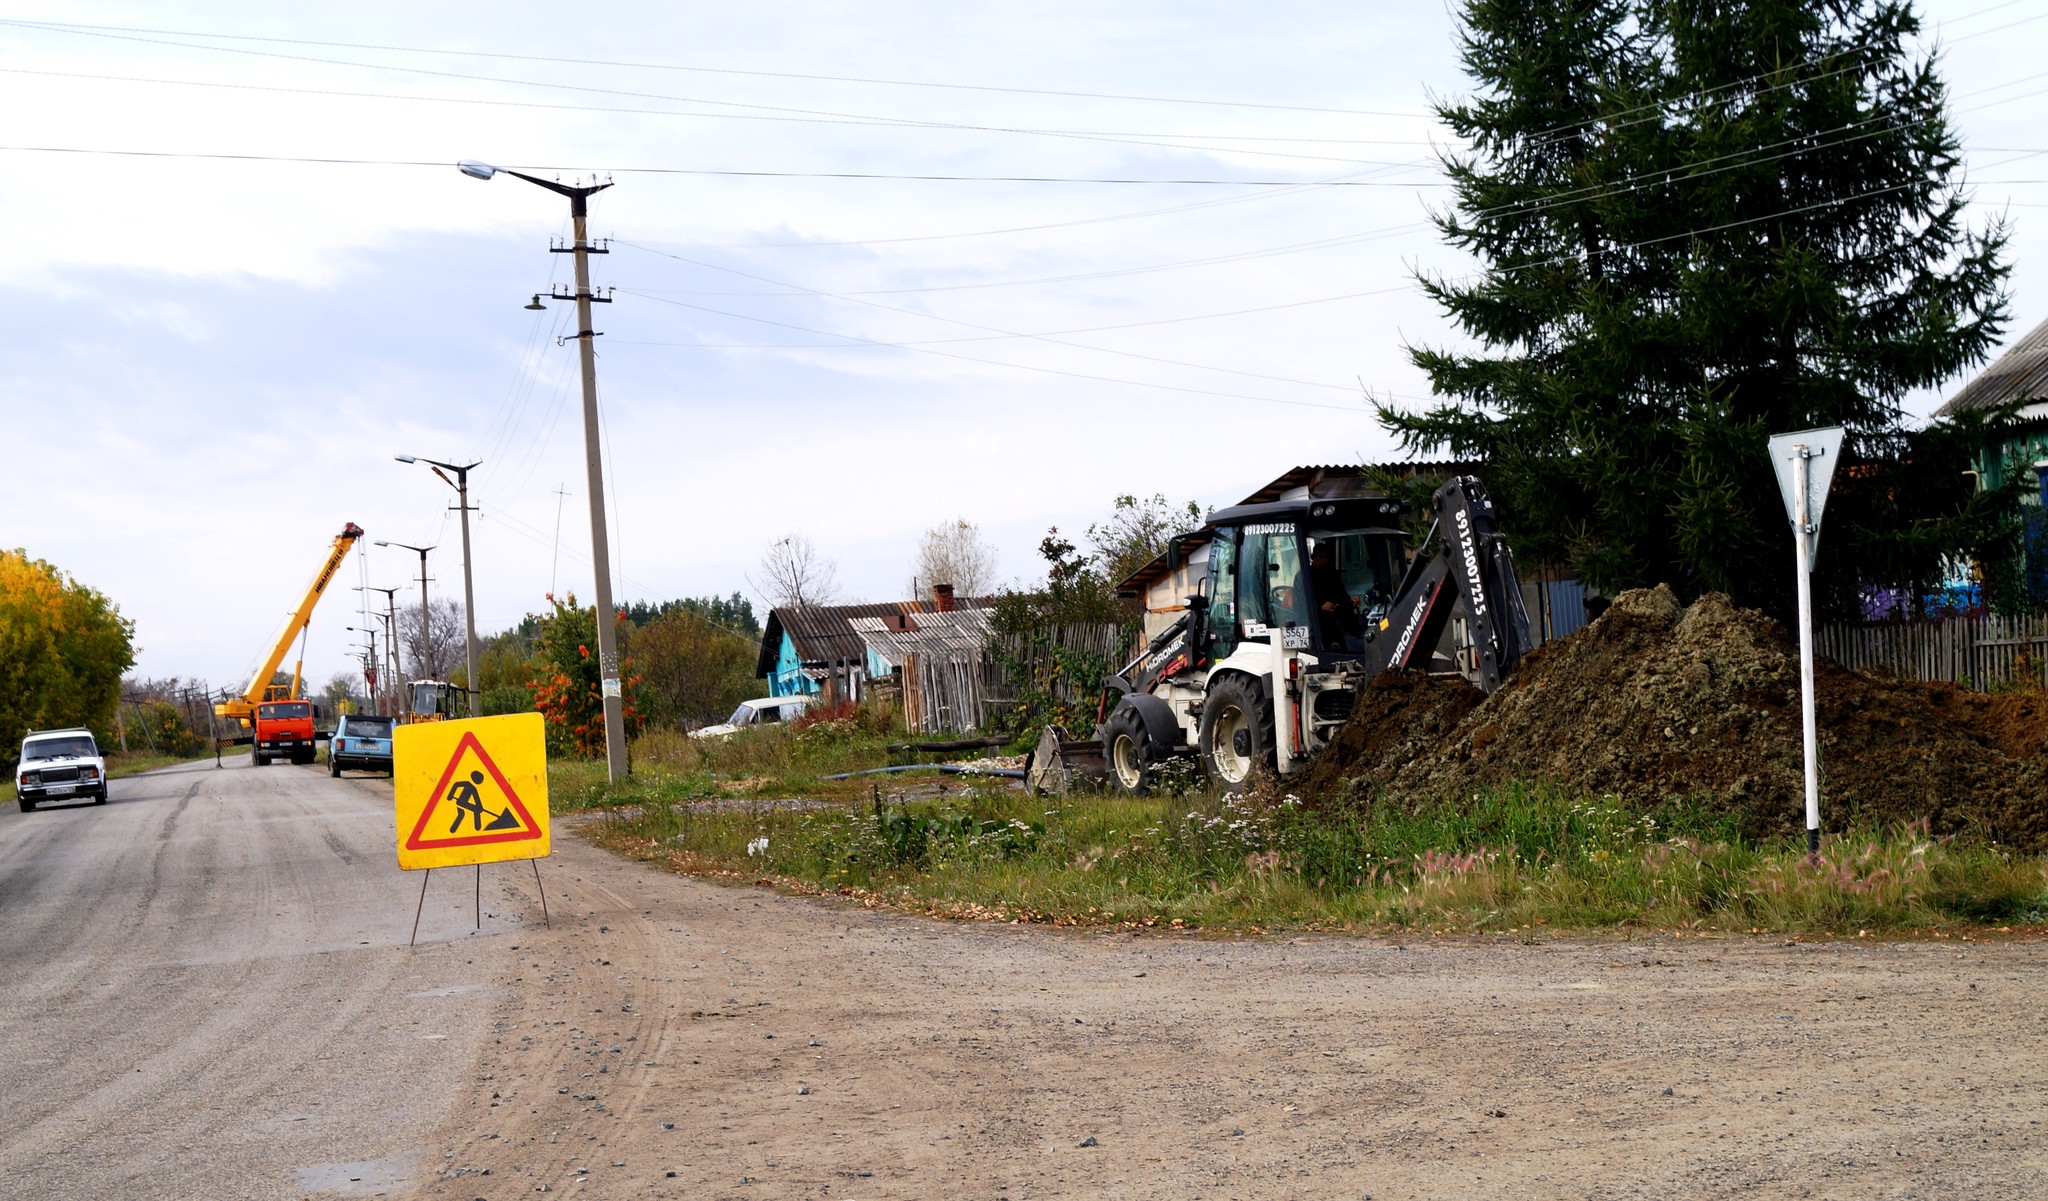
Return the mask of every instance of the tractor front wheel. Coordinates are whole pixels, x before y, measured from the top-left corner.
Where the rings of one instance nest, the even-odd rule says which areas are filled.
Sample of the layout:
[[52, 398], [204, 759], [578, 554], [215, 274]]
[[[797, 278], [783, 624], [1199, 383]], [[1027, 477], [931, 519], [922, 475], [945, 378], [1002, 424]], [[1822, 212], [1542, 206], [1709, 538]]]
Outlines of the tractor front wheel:
[[1100, 736], [1110, 781], [1119, 791], [1129, 795], [1146, 795], [1154, 782], [1161, 749], [1155, 746], [1141, 715], [1134, 706], [1126, 704], [1118, 707], [1104, 724]]
[[1255, 683], [1244, 677], [1233, 675], [1213, 686], [1205, 700], [1198, 733], [1199, 754], [1206, 773], [1215, 784], [1228, 789], [1242, 788], [1257, 771], [1274, 771], [1272, 705]]

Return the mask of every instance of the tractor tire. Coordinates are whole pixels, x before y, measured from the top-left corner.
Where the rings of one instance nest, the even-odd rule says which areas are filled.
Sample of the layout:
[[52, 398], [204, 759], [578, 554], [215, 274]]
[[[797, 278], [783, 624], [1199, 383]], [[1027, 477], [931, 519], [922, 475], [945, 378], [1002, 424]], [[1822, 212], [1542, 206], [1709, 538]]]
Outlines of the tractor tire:
[[1147, 795], [1154, 783], [1159, 764], [1165, 757], [1162, 748], [1155, 746], [1140, 713], [1132, 705], [1124, 704], [1115, 709], [1101, 728], [1100, 735], [1109, 782], [1119, 792], [1135, 796]]
[[1233, 674], [1211, 688], [1205, 700], [1198, 731], [1198, 751], [1205, 773], [1216, 786], [1233, 790], [1245, 787], [1256, 773], [1275, 771], [1272, 703], [1252, 680]]

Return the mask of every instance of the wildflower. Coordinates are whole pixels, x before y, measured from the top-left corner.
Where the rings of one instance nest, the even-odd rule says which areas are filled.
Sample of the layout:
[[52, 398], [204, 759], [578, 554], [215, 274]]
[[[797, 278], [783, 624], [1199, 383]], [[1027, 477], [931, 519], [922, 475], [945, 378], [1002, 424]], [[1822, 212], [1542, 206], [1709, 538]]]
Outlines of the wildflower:
[[748, 856], [754, 856], [764, 855], [769, 845], [769, 839], [764, 836], [749, 841], [746, 848]]

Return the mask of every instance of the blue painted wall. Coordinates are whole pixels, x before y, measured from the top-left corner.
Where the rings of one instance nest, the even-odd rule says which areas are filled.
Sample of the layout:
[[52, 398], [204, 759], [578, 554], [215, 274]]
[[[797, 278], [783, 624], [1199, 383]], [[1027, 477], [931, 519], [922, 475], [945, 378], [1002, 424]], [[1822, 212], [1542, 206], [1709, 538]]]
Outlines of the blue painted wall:
[[787, 632], [783, 632], [774, 671], [768, 678], [771, 696], [814, 695], [819, 691], [818, 685], [802, 672], [793, 642]]

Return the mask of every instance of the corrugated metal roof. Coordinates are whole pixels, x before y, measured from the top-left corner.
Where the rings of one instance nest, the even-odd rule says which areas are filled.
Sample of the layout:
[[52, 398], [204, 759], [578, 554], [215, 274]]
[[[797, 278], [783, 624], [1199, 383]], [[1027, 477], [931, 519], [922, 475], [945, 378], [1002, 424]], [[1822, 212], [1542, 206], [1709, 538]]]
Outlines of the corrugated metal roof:
[[1966, 411], [1992, 409], [2013, 401], [2048, 400], [2048, 322], [2043, 322], [2015, 343], [2003, 354], [1967, 383], [1935, 412], [1937, 417]]
[[1383, 473], [1406, 477], [1437, 474], [1448, 475], [1474, 472], [1480, 464], [1467, 461], [1421, 461], [1375, 464], [1307, 465], [1294, 467], [1237, 503], [1244, 504], [1263, 503], [1278, 499], [1286, 492], [1296, 487], [1308, 486], [1318, 488], [1344, 481], [1365, 479], [1369, 473]]
[[903, 666], [907, 656], [914, 654], [924, 661], [971, 661], [979, 656], [993, 633], [988, 609], [968, 608], [946, 613], [919, 613], [907, 622], [895, 617], [851, 617], [849, 624], [875, 656], [892, 668]]
[[[1304, 465], [1292, 468], [1242, 500], [1239, 505], [1272, 502], [1294, 488], [1307, 486], [1318, 495], [1350, 495], [1357, 492], [1356, 485], [1346, 486], [1352, 481], [1363, 481], [1371, 472], [1402, 476], [1468, 474], [1477, 470], [1479, 463], [1466, 461], [1419, 461], [1368, 465], [1352, 464]], [[1171, 546], [1117, 585], [1117, 595], [1127, 597], [1141, 596], [1152, 582], [1170, 573]], [[1206, 533], [1195, 531], [1178, 537], [1180, 559], [1209, 539]]]
[[[849, 623], [854, 618], [885, 618], [904, 614], [919, 615], [934, 614], [935, 608], [930, 601], [905, 601], [835, 606], [775, 607], [764, 628], [755, 675], [765, 677], [774, 671], [785, 631], [788, 635], [803, 666], [822, 666], [843, 660], [858, 662], [865, 660], [866, 644]], [[962, 598], [956, 601], [956, 611], [985, 608], [992, 602], [982, 598]]]

